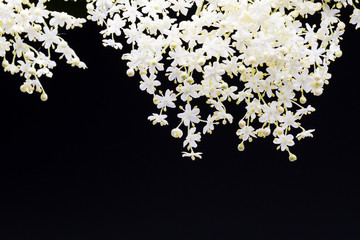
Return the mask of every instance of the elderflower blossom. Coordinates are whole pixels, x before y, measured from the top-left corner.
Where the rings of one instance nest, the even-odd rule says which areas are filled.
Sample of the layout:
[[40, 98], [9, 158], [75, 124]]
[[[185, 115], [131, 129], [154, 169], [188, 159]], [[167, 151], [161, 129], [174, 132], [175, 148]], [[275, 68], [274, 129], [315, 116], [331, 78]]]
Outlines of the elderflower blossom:
[[34, 3], [27, 0], [18, 1], [2, 0], [0, 3], [0, 57], [2, 57], [2, 65], [5, 71], [13, 74], [18, 73], [26, 79], [19, 89], [23, 92], [32, 93], [34, 90], [41, 93], [41, 100], [46, 101], [48, 97], [44, 89], [39, 80], [40, 76], [52, 77], [52, 68], [56, 66], [56, 62], [51, 59], [51, 50], [60, 54], [60, 59], [65, 57], [69, 64], [82, 68], [86, 68], [85, 63], [81, 62], [79, 58], [64, 39], [59, 36], [60, 29], [66, 25], [66, 29], [77, 27], [81, 27], [86, 20], [80, 18], [76, 18], [64, 12], [59, 12], [47, 10], [45, 4], [49, 0], [39, 0]]
[[[202, 135], [213, 132], [218, 124], [232, 123], [234, 118], [231, 112], [243, 109], [243, 116], [237, 120], [239, 128], [236, 133], [239, 139], [238, 150], [243, 152], [246, 144], [257, 138], [271, 138], [277, 149], [288, 152], [290, 161], [294, 161], [298, 158], [290, 150], [297, 140], [313, 136], [314, 129], [305, 129], [301, 123], [301, 118], [316, 110], [307, 101], [306, 95], [320, 96], [331, 77], [329, 70], [330, 63], [342, 55], [339, 43], [344, 33], [345, 25], [340, 19], [341, 10], [349, 6], [354, 8], [349, 20], [357, 29], [360, 25], [360, 11], [356, 6], [357, 0], [322, 0], [317, 2], [304, 0], [121, 0], [87, 0], [88, 20], [96, 22], [103, 29], [99, 32], [103, 36], [102, 45], [120, 50], [126, 42], [132, 49], [122, 55], [128, 66], [126, 73], [129, 77], [138, 77], [140, 89], [153, 96], [153, 101], [159, 111], [147, 118], [154, 124], [169, 125], [166, 112], [179, 110], [177, 114], [177, 125], [171, 129], [171, 136], [183, 139], [183, 157], [189, 157], [193, 160], [203, 157], [201, 152], [195, 152]], [[45, 101], [47, 97], [38, 78], [43, 75], [52, 77], [51, 69], [57, 64], [49, 57], [52, 49], [73, 66], [86, 67], [64, 39], [59, 36], [60, 27], [70, 28], [83, 26], [85, 19], [75, 18], [63, 12], [47, 11], [44, 4], [48, 0], [40, 0], [33, 4], [26, 0], [1, 0], [0, 5], [0, 54], [4, 70], [13, 74], [18, 73], [26, 78], [20, 89], [24, 92], [31, 93], [35, 90], [43, 93], [40, 98]], [[40, 51], [32, 45], [41, 44]], [[320, 19], [318, 22], [310, 19]]]
[[[238, 146], [239, 151], [245, 150], [245, 142], [251, 142], [258, 137], [273, 137], [273, 143], [282, 151], [287, 151], [292, 162], [297, 158], [289, 149], [295, 144], [294, 135], [298, 140], [312, 136], [314, 129], [308, 130], [301, 125], [301, 118], [315, 110], [311, 105], [307, 105], [306, 94], [321, 95], [331, 76], [328, 70], [329, 64], [342, 55], [339, 44], [344, 32], [345, 25], [339, 18], [341, 8], [349, 5], [355, 7], [350, 22], [358, 27], [360, 23], [360, 12], [355, 6], [352, 0], [339, 0], [318, 2], [299, 0], [232, 0], [139, 0], [125, 1], [103, 0], [87, 0], [88, 19], [96, 22], [105, 28], [102, 32], [105, 45], [119, 48], [118, 36], [124, 35], [132, 51], [123, 54], [123, 59], [127, 61], [128, 75], [134, 77], [137, 71], [141, 75], [140, 88], [153, 95], [155, 104], [160, 111], [148, 118], [155, 124], [166, 125], [164, 112], [167, 108], [180, 109], [178, 125], [170, 131], [174, 138], [182, 138], [184, 129], [183, 145], [189, 152], [183, 152], [183, 157], [201, 158], [201, 153], [195, 151], [202, 134], [211, 133], [217, 124], [221, 123], [225, 124], [233, 122], [233, 116], [228, 110], [233, 110], [237, 107], [228, 102], [234, 102], [245, 112], [239, 122], [239, 128], [236, 133], [241, 142]], [[307, 20], [309, 15], [320, 15], [321, 21], [314, 24]], [[204, 118], [199, 115], [200, 111], [206, 113]], [[196, 132], [202, 126], [202, 132]]]

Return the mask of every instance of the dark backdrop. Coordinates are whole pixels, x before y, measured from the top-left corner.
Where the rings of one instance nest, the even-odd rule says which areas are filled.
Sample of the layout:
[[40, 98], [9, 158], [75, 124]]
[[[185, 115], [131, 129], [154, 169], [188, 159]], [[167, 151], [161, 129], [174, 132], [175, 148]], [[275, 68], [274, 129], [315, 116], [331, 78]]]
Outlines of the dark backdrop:
[[[1, 72], [2, 87], [1, 102], [2, 122], [0, 130], [1, 145], [0, 178], [0, 240], [11, 240], [148, 239], [177, 239], [181, 240], [212, 239], [360, 239], [359, 200], [359, 154], [358, 149], [359, 121], [358, 78], [359, 34], [349, 25], [342, 44], [343, 57], [331, 65], [332, 80], [321, 97], [311, 97], [310, 102], [318, 111], [303, 119], [305, 128], [316, 128], [314, 138], [298, 142], [292, 149], [299, 159], [291, 164], [286, 153], [277, 151], [270, 139], [257, 139], [242, 152], [236, 150], [238, 140], [235, 134], [237, 126], [219, 126], [212, 135], [206, 135], [200, 144], [199, 150], [204, 152], [202, 160], [181, 159], [182, 142], [169, 136], [172, 126], [163, 127], [153, 126], [146, 117], [156, 110], [150, 95], [140, 92], [138, 78], [128, 78], [124, 73], [126, 69], [125, 64], [121, 59], [122, 52], [102, 47], [98, 26], [89, 22], [85, 28], [68, 31], [63, 36], [88, 66], [87, 70], [72, 68], [61, 61], [55, 69], [53, 79], [41, 79], [49, 96], [48, 102], [41, 102], [38, 94], [29, 95], [19, 92], [20, 77]], [[68, 3], [57, 7], [69, 8], [78, 16], [86, 14], [75, 4]]]

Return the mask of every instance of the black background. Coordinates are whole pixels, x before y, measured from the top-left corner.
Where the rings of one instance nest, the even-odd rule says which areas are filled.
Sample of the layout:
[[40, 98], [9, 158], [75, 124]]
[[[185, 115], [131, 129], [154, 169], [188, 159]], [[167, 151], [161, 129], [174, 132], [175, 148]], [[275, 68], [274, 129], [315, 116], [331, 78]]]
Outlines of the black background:
[[[237, 152], [236, 124], [217, 127], [212, 135], [203, 136], [199, 149], [204, 152], [203, 159], [194, 161], [181, 158], [182, 142], [169, 136], [173, 125], [164, 127], [154, 126], [147, 120], [147, 116], [157, 111], [150, 96], [139, 90], [139, 77], [129, 78], [125, 75], [126, 63], [120, 59], [123, 52], [101, 46], [100, 28], [93, 23], [88, 23], [84, 28], [67, 31], [63, 36], [87, 65], [87, 70], [72, 68], [60, 60], [54, 71], [54, 78], [41, 80], [49, 96], [48, 102], [41, 102], [38, 94], [29, 95], [20, 92], [21, 78], [2, 72], [0, 147], [1, 152], [0, 171], [0, 239], [7, 240], [149, 239], [317, 239], [360, 239], [359, 198], [359, 154], [358, 149], [359, 121], [358, 78], [359, 34], [349, 25], [342, 41], [343, 56], [329, 67], [333, 77], [321, 97], [310, 97], [309, 103], [318, 110], [303, 119], [303, 127], [316, 129], [314, 137], [298, 142], [291, 150], [299, 157], [295, 163], [289, 162], [287, 153], [275, 150], [275, 146], [270, 139], [255, 139], [253, 143], [247, 144], [244, 152]], [[57, 7], [68, 9], [79, 16], [85, 16], [85, 11], [77, 8], [81, 5], [68, 3]], [[242, 105], [234, 115], [241, 116], [244, 112]]]

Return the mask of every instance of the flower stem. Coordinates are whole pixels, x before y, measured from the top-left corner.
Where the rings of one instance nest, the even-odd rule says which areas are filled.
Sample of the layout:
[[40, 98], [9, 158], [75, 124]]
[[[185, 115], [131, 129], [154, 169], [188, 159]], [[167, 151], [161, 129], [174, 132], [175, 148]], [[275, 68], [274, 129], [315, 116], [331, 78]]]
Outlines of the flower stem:
[[204, 5], [204, 2], [206, 1], [202, 1], [201, 5], [199, 6], [198, 7], [195, 14], [197, 15], [195, 16], [199, 16], [202, 9]]

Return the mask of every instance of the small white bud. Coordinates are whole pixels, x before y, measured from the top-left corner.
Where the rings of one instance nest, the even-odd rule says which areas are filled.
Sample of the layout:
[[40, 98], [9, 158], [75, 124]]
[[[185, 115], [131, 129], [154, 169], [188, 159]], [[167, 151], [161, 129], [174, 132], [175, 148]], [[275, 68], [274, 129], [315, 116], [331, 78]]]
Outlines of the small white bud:
[[201, 66], [203, 66], [206, 62], [205, 58], [204, 57], [200, 57], [197, 61], [197, 64]]
[[242, 142], [238, 145], [237, 149], [240, 151], [244, 151], [245, 149], [244, 143]]
[[288, 49], [285, 47], [281, 47], [280, 50], [281, 53], [285, 55], [288, 53]]
[[160, 103], [159, 99], [155, 97], [153, 99], [153, 103], [156, 105]]
[[182, 130], [178, 128], [175, 128], [171, 130], [171, 135], [175, 138], [180, 138], [184, 135], [183, 134]]
[[193, 77], [189, 76], [186, 80], [186, 82], [190, 83], [190, 84], [194, 83], [194, 81]]
[[250, 56], [248, 60], [249, 64], [256, 64], [256, 57], [254, 56]]
[[20, 91], [22, 92], [26, 92], [27, 90], [25, 89], [27, 89], [25, 85], [26, 84], [24, 84], [20, 86]]
[[30, 67], [28, 71], [31, 75], [35, 75], [36, 73], [36, 69], [34, 67]]
[[94, 5], [89, 3], [89, 4], [86, 5], [87, 10], [91, 12], [94, 10]]
[[188, 76], [189, 75], [185, 72], [182, 72], [180, 76], [181, 76], [182, 79], [186, 79]]
[[47, 101], [48, 97], [48, 95], [43, 91], [40, 97], [41, 100], [43, 101]]
[[297, 159], [296, 155], [291, 153], [289, 155], [289, 160], [292, 162], [296, 161]]
[[324, 80], [318, 80], [317, 82], [316, 80], [316, 85], [319, 86], [323, 86], [324, 84]]
[[8, 66], [9, 64], [9, 63], [5, 58], [2, 62], [2, 65], [4, 68]]
[[305, 104], [307, 100], [304, 96], [301, 96], [300, 98], [300, 102], [301, 104]]
[[313, 75], [315, 80], [317, 81], [321, 79], [321, 77], [319, 73], [316, 73]]
[[339, 50], [335, 52], [335, 56], [338, 58], [342, 56], [342, 52], [343, 51]]
[[126, 72], [127, 76], [132, 77], [135, 75], [135, 71], [134, 70], [130, 68], [130, 70], [129, 68]]
[[340, 21], [338, 24], [338, 28], [341, 29], [345, 29], [345, 25], [346, 27], [345, 23]]
[[240, 120], [238, 123], [238, 124], [240, 128], [244, 128], [246, 126], [246, 122], [244, 120]]
[[316, 96], [320, 96], [323, 92], [323, 88], [318, 88], [314, 91], [314, 95]]
[[281, 106], [280, 105], [277, 109], [280, 114], [281, 114], [285, 111], [283, 107]]
[[290, 15], [294, 18], [297, 18], [299, 15], [299, 11], [295, 10], [293, 11], [292, 11]]
[[264, 136], [265, 137], [270, 135], [271, 131], [272, 130], [268, 127], [264, 129], [263, 129], [262, 133]]
[[246, 67], [245, 66], [241, 64], [238, 68], [239, 73], [243, 74], [246, 70]]

